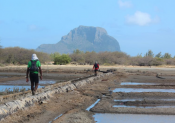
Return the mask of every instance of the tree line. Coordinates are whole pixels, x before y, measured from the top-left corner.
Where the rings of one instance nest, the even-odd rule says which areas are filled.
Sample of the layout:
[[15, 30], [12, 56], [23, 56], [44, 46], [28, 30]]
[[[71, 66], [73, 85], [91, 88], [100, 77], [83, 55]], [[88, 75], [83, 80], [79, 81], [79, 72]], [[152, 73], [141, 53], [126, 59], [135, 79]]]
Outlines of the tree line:
[[[127, 54], [123, 52], [101, 52], [97, 53], [92, 51], [93, 52], [84, 52], [77, 49], [76, 51], [75, 49], [73, 53], [69, 55], [63, 54], [67, 56], [67, 61], [71, 61], [70, 62], [79, 64], [83, 65], [87, 64], [91, 65], [95, 63], [95, 61], [102, 65], [117, 65], [115, 64], [122, 65], [127, 65], [144, 66], [150, 66], [167, 65], [175, 65], [175, 57], [172, 57], [171, 54], [167, 53], [166, 53], [162, 55], [161, 52], [155, 55], [154, 54], [151, 50], [148, 50], [148, 51], [143, 57], [142, 54], [140, 54], [136, 55], [138, 56], [132, 57]], [[61, 56], [59, 53], [55, 53], [50, 55], [55, 56], [57, 56], [55, 55]], [[54, 61], [56, 64], [57, 60], [56, 57]], [[53, 58], [54, 60], [54, 57]]]
[[14, 64], [16, 65], [27, 64], [30, 59], [31, 59], [31, 54], [36, 53], [41, 63], [45, 64], [44, 63], [52, 61], [54, 62], [54, 64], [60, 65], [72, 63], [73, 64], [78, 64], [83, 65], [87, 64], [91, 65], [95, 63], [96, 60], [100, 65], [117, 65], [115, 64], [122, 65], [128, 65], [145, 66], [149, 66], [168, 65], [175, 65], [175, 57], [172, 57], [171, 54], [167, 53], [163, 54], [160, 52], [159, 53], [154, 55], [154, 53], [150, 50], [147, 51], [142, 57], [142, 54], [138, 54], [137, 56], [133, 57], [123, 52], [101, 52], [97, 53], [93, 51], [91, 52], [84, 52], [77, 49], [71, 54], [61, 54], [56, 52], [56, 53], [49, 54], [41, 52], [38, 52], [34, 50], [30, 50], [18, 47], [16, 47], [2, 48], [0, 45], [0, 65], [5, 64]]
[[37, 54], [38, 57], [41, 63], [46, 63], [44, 62], [50, 61], [50, 55], [46, 53], [41, 52], [37, 52], [34, 50], [30, 50], [18, 47], [11, 47], [7, 48], [0, 48], [0, 64], [5, 64], [3, 65], [9, 64], [13, 64], [18, 65], [27, 64], [29, 60], [31, 60], [32, 53], [33, 55], [34, 53]]

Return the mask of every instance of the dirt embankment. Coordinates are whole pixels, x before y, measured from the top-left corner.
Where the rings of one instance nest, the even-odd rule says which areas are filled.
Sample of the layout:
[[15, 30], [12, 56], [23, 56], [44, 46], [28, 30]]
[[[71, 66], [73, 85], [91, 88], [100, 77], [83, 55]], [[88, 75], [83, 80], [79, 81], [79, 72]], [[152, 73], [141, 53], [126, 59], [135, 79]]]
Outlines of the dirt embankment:
[[[50, 100], [41, 104], [36, 104], [35, 106], [27, 108], [28, 109], [18, 111], [12, 115], [7, 117], [3, 120], [0, 122], [18, 122], [33, 123], [31, 122], [39, 123], [44, 122], [42, 123], [47, 123], [51, 121], [53, 122], [64, 123], [69, 123], [67, 122], [76, 123], [83, 123], [81, 122], [88, 123], [95, 123], [92, 116], [92, 112], [86, 111], [86, 108], [93, 104], [97, 99], [102, 97], [102, 93], [104, 92], [106, 93], [108, 89], [108, 84], [113, 84], [110, 82], [115, 80], [113, 79], [116, 79], [116, 75], [111, 75], [113, 76], [105, 77], [105, 78], [94, 81], [91, 85], [88, 85], [82, 88], [76, 89], [72, 91], [66, 92], [68, 93], [56, 94], [50, 98]], [[60, 115], [62, 115], [60, 118], [56, 119], [55, 118]]]

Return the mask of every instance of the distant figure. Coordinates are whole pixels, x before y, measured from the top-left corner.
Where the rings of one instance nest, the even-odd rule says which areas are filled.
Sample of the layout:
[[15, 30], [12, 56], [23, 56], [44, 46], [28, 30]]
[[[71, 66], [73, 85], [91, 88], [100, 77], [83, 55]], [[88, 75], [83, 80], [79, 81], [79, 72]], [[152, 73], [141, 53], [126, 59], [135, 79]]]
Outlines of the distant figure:
[[97, 76], [97, 72], [99, 68], [99, 64], [96, 62], [98, 61], [96, 61], [93, 67], [94, 73], [95, 71], [95, 76]]
[[28, 76], [30, 72], [31, 89], [32, 93], [32, 95], [35, 95], [36, 91], [38, 87], [39, 82], [38, 71], [40, 72], [40, 78], [42, 81], [42, 75], [41, 64], [36, 54], [32, 54], [31, 61], [28, 62], [28, 65], [26, 75], [26, 82], [28, 82], [29, 81]]

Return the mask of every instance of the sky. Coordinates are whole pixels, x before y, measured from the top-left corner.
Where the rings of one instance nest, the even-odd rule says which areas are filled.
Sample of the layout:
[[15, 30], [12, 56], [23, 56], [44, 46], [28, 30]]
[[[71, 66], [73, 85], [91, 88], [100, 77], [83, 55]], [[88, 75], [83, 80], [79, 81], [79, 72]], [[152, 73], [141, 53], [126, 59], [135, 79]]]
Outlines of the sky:
[[175, 55], [174, 49], [175, 45], [175, 18], [174, 14], [175, 10], [175, 0], [108, 0], [0, 0], [0, 44], [3, 48], [10, 47], [16, 47], [16, 46], [29, 49], [36, 49], [39, 45], [44, 44], [54, 44], [60, 41], [62, 36], [67, 35], [70, 31], [77, 27], [81, 25], [86, 26], [100, 27], [105, 28], [109, 35], [115, 38], [119, 43], [122, 51], [132, 56], [136, 56], [139, 54], [145, 55], [148, 50], [152, 50], [155, 55], [161, 52], [162, 54], [169, 53], [173, 56]]

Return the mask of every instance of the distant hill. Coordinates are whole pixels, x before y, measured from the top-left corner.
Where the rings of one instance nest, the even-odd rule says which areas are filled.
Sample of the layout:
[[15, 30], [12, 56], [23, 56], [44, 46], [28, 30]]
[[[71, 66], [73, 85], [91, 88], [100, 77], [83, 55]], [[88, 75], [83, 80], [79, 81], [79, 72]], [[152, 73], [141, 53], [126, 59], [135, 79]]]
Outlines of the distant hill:
[[59, 52], [60, 53], [71, 53], [75, 50], [78, 49], [81, 51], [93, 51], [97, 52], [104, 51], [120, 51], [120, 47], [118, 41], [114, 38], [108, 35], [105, 29], [98, 27], [80, 26], [79, 27], [72, 30], [65, 36], [63, 36], [59, 42], [55, 44], [43, 44], [39, 46], [36, 50], [39, 51], [49, 53]]

